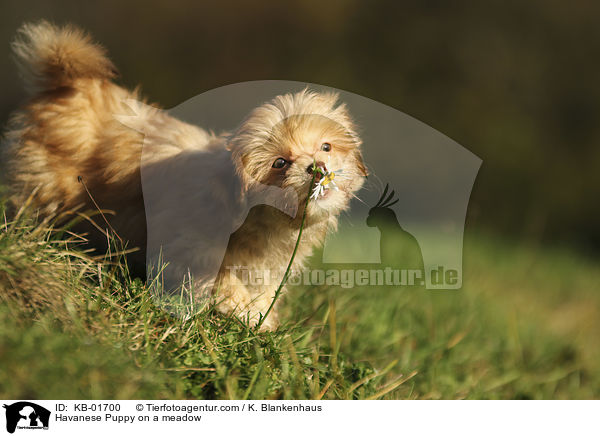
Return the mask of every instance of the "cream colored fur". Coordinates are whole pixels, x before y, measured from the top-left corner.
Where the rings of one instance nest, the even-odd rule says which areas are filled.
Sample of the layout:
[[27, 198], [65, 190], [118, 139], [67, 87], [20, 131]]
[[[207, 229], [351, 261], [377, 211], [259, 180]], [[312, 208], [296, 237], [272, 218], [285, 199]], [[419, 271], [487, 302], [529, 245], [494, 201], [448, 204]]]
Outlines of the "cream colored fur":
[[[10, 185], [12, 203], [22, 205], [35, 189], [33, 204], [44, 217], [76, 210], [94, 210], [85, 186], [101, 208], [112, 212], [107, 215], [110, 225], [130, 246], [142, 249], [129, 260], [138, 265], [144, 263], [147, 238], [140, 169], [143, 147], [151, 147], [152, 153], [144, 155], [144, 166], [157, 174], [176, 165], [186, 166], [196, 163], [201, 171], [214, 173], [214, 182], [194, 191], [184, 201], [193, 201], [215, 214], [226, 214], [228, 201], [248, 201], [266, 185], [294, 190], [298, 211], [292, 218], [276, 208], [259, 206], [252, 208], [239, 229], [231, 236], [216, 279], [193, 277], [197, 281], [219, 292], [219, 310], [250, 318], [254, 324], [269, 306], [297, 239], [304, 204], [310, 189], [311, 176], [306, 168], [314, 162], [320, 162], [335, 170], [343, 168], [345, 178], [336, 180], [340, 191], [329, 190], [327, 196], [309, 203], [306, 225], [295, 264], [300, 267], [313, 249], [324, 241], [326, 233], [336, 228], [338, 214], [348, 207], [350, 199], [362, 185], [366, 171], [360, 156], [360, 141], [345, 106], [339, 104], [337, 95], [304, 91], [280, 96], [254, 110], [232, 135], [216, 135], [176, 119], [164, 112], [141, 102], [137, 92], [131, 92], [113, 83], [115, 71], [104, 50], [78, 29], [69, 26], [60, 28], [44, 22], [22, 27], [12, 47], [32, 95], [30, 102], [14, 114], [5, 137], [7, 145], [3, 151], [4, 171]], [[182, 253], [192, 263], [214, 261], [215, 253], [195, 249], [193, 232], [175, 234], [160, 243], [173, 253]], [[242, 283], [228, 267], [241, 265], [254, 271], [281, 270], [269, 285], [252, 286]], [[234, 199], [227, 198], [218, 178], [219, 171], [232, 172], [240, 188]], [[86, 228], [92, 245], [103, 249], [104, 234]], [[171, 206], [182, 198], [166, 198], [158, 210], [174, 210]], [[290, 162], [282, 171], [271, 167], [280, 156]], [[279, 323], [274, 312], [263, 326], [274, 329]], [[181, 180], [182, 192], [189, 192], [185, 186], [193, 180]], [[323, 142], [331, 144], [331, 152], [321, 150]], [[157, 214], [155, 219], [167, 222], [171, 218]], [[128, 122], [122, 121], [133, 112], [135, 116]], [[95, 219], [99, 226], [106, 227], [102, 220]], [[203, 223], [194, 222], [196, 228], [202, 229]]]

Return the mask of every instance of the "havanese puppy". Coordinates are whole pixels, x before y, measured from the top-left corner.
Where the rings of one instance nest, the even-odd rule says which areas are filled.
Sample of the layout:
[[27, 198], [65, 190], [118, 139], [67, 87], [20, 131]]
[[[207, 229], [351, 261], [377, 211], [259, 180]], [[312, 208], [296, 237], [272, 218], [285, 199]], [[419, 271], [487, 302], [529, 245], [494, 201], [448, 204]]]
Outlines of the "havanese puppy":
[[[181, 121], [160, 110], [141, 102], [137, 91], [128, 91], [112, 82], [117, 72], [103, 49], [77, 28], [69, 26], [60, 28], [45, 22], [22, 26], [12, 48], [32, 96], [30, 101], [13, 115], [6, 135], [3, 160], [12, 203], [19, 206], [29, 202], [43, 216], [61, 216], [70, 211], [102, 209], [102, 220], [95, 216], [96, 227], [111, 229], [131, 247], [141, 248], [127, 259], [135, 266], [156, 258], [157, 250], [174, 258], [171, 276], [177, 280], [191, 271], [194, 292], [210, 289], [220, 311], [240, 316], [254, 324], [267, 312], [295, 247], [304, 214], [306, 222], [293, 267], [299, 270], [314, 248], [322, 244], [328, 231], [335, 231], [339, 213], [348, 208], [350, 200], [361, 187], [367, 172], [360, 155], [361, 140], [344, 104], [338, 104], [338, 95], [308, 91], [281, 95], [253, 110], [234, 133], [217, 135]], [[178, 195], [158, 195], [149, 210], [148, 187], [181, 183]], [[87, 238], [94, 247], [106, 250], [106, 234], [88, 229]], [[262, 201], [260, 194], [270, 190], [285, 192], [280, 199]], [[333, 171], [344, 176], [335, 178], [336, 189], [323, 189], [323, 177], [333, 178]], [[279, 323], [274, 310], [261, 327], [273, 330]], [[202, 216], [198, 217], [176, 208], [176, 204], [194, 205]], [[225, 229], [227, 233], [221, 252], [212, 248], [219, 245], [214, 236]], [[270, 280], [248, 280], [243, 274], [262, 275], [269, 270]], [[151, 235], [146, 229], [152, 224], [167, 230]], [[310, 184], [316, 178], [320, 191]], [[230, 204], [239, 205], [234, 213]], [[294, 206], [286, 210], [293, 198]], [[146, 253], [151, 243], [152, 254]]]

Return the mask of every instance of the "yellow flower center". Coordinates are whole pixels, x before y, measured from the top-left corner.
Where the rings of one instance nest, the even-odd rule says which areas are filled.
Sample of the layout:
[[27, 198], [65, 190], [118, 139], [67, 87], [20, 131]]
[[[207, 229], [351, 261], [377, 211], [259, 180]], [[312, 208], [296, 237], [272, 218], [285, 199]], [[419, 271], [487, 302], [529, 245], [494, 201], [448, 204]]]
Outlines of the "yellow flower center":
[[322, 186], [325, 186], [331, 182], [332, 182], [335, 177], [335, 173], [334, 172], [330, 172], [324, 177], [321, 183]]

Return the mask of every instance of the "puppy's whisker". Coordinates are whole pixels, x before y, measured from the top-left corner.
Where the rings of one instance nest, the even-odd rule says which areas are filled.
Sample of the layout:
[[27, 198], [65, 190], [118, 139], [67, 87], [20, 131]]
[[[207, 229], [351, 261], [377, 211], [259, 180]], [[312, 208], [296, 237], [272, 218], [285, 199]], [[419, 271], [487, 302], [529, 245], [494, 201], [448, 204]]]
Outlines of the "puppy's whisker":
[[361, 198], [352, 192], [351, 191], [350, 196], [353, 198], [366, 205], [367, 203]]

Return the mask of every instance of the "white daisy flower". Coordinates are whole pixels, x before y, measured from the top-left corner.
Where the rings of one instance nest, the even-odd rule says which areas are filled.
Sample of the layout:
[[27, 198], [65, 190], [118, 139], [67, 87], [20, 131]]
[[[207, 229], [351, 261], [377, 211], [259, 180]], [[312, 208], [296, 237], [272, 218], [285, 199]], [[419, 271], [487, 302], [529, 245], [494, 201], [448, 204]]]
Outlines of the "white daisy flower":
[[321, 196], [325, 195], [325, 190], [332, 189], [339, 190], [334, 180], [337, 176], [338, 179], [344, 177], [342, 169], [334, 171], [323, 171], [320, 167], [315, 169], [320, 172], [322, 176], [318, 183], [315, 186], [311, 195], [310, 199], [317, 200]]

